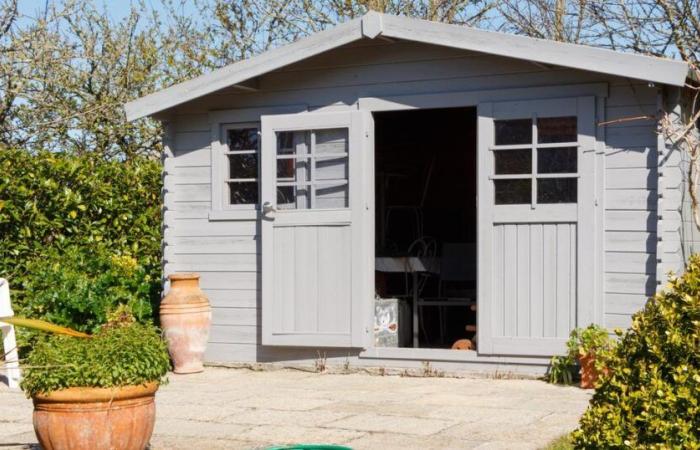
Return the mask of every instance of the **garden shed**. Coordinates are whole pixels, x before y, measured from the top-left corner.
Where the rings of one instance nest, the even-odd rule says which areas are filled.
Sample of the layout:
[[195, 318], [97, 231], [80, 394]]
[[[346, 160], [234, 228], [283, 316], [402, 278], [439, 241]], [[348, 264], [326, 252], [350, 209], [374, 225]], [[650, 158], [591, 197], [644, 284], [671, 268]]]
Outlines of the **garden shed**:
[[[596, 323], [612, 328], [628, 326], [632, 314], [664, 284], [667, 273], [681, 270], [695, 240], [685, 188], [683, 158], [659, 133], [661, 113], [681, 114], [680, 90], [689, 74], [686, 63], [370, 12], [362, 17], [126, 104], [128, 120], [151, 116], [164, 123], [164, 273], [197, 272], [213, 306], [213, 325], [206, 357], [209, 362], [254, 362], [307, 363], [318, 359], [354, 366], [419, 367], [424, 360], [448, 369], [542, 372], [552, 354], [561, 353], [571, 328]], [[459, 339], [468, 339], [465, 350], [450, 349]]]

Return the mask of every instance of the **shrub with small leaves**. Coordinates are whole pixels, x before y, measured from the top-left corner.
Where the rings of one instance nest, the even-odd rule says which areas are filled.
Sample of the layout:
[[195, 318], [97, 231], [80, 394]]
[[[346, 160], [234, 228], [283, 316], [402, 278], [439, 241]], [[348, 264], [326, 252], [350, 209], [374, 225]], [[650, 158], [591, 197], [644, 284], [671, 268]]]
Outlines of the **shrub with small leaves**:
[[166, 345], [155, 326], [136, 323], [128, 319], [107, 324], [91, 338], [80, 338], [55, 335], [38, 343], [27, 358], [21, 386], [28, 396], [39, 394], [47, 394], [53, 391], [73, 387], [90, 387], [105, 388], [144, 384], [150, 382], [164, 382], [170, 363]]
[[117, 254], [104, 246], [94, 245], [90, 248], [70, 247], [66, 249], [57, 249], [49, 250], [45, 259], [32, 261], [28, 266], [31, 276], [23, 281], [24, 301], [18, 304], [16, 309], [18, 315], [44, 320], [84, 332], [93, 333], [109, 320], [108, 315], [124, 305], [138, 322], [146, 323], [152, 320], [153, 305], [151, 298], [154, 283], [158, 284], [159, 280], [155, 279], [129, 254]]
[[[156, 303], [160, 296], [161, 253], [161, 166], [159, 161], [138, 157], [126, 161], [102, 159], [92, 154], [82, 155], [43, 151], [31, 152], [26, 150], [0, 147], [0, 277], [9, 279], [13, 304], [17, 313], [37, 318], [41, 317], [22, 310], [29, 295], [36, 296], [38, 287], [42, 282], [36, 268], [60, 266], [68, 267], [77, 260], [69, 253], [73, 248], [81, 251], [87, 266], [94, 267], [103, 262], [90, 263], [86, 261], [103, 247], [112, 255], [134, 258], [150, 278], [148, 298]], [[33, 293], [26, 292], [28, 283], [34, 286]]]
[[700, 448], [700, 256], [695, 255], [690, 258], [685, 274], [670, 280], [667, 290], [648, 300], [643, 310], [634, 315], [631, 328], [622, 335], [620, 343], [611, 353], [606, 362], [608, 373], [603, 376], [589, 407], [581, 419], [579, 429], [573, 433], [575, 447], [588, 449], [609, 448]]

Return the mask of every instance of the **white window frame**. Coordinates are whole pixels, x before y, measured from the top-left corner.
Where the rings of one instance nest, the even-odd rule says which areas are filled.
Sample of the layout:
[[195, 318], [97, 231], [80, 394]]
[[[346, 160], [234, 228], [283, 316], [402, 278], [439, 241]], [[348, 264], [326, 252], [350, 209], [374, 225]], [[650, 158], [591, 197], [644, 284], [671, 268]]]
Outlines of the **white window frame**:
[[[304, 104], [296, 105], [248, 108], [214, 111], [210, 111], [208, 115], [211, 134], [211, 208], [208, 215], [209, 221], [248, 220], [256, 220], [260, 218], [260, 204], [231, 205], [228, 201], [229, 196], [228, 187], [228, 156], [227, 130], [256, 127], [260, 134], [260, 119], [262, 115], [271, 114], [302, 113], [308, 111], [308, 106]], [[258, 145], [258, 201], [260, 201], [262, 179], [260, 150], [261, 146], [261, 138], [259, 134]]]
[[[308, 160], [309, 164], [308, 170], [309, 174], [309, 179], [304, 181], [290, 180], [282, 180], [278, 177], [275, 178], [276, 188], [283, 187], [307, 188], [309, 197], [309, 208], [279, 208], [281, 209], [294, 211], [300, 209], [325, 210], [323, 209], [344, 210], [350, 208], [349, 170], [344, 180], [316, 180], [317, 167], [316, 166], [319, 158], [345, 158], [348, 166], [350, 157], [349, 149], [350, 129], [343, 127], [338, 127], [338, 129], [347, 129], [345, 140], [346, 150], [341, 153], [326, 153], [320, 154], [316, 152], [316, 133], [320, 131], [331, 130], [335, 128], [315, 128], [308, 130], [295, 130], [306, 133], [307, 141], [306, 145], [307, 153], [299, 154], [295, 146], [293, 154], [276, 154], [276, 162], [287, 160]], [[347, 204], [343, 207], [325, 208], [318, 208], [316, 205], [316, 192], [318, 188], [322, 188], [325, 186], [347, 186], [348, 196], [346, 199]], [[287, 131], [293, 133], [296, 131]]]
[[[529, 150], [531, 157], [531, 168], [529, 173], [515, 174], [496, 174], [494, 165], [490, 178], [494, 185], [494, 196], [495, 194], [495, 181], [500, 180], [530, 180], [531, 186], [530, 201], [529, 205], [532, 210], [545, 208], [549, 209], [556, 208], [560, 210], [565, 208], [574, 213], [578, 200], [578, 180], [580, 176], [578, 170], [578, 155], [581, 145], [578, 135], [578, 116], [550, 116], [533, 113], [531, 115], [518, 118], [500, 119], [494, 120], [494, 124], [499, 121], [518, 120], [531, 120], [531, 143], [499, 145], [495, 144], [489, 147], [489, 151], [493, 153], [493, 160], [495, 165], [496, 154], [500, 151], [519, 150]], [[538, 143], [538, 136], [539, 130], [538, 119], [558, 118], [561, 117], [574, 117], [577, 124], [577, 141], [549, 143]], [[576, 148], [577, 158], [577, 172], [539, 173], [538, 166], [538, 155], [540, 149], [561, 149], [564, 148]], [[547, 179], [562, 179], [576, 179], [577, 185], [577, 199], [573, 202], [549, 203], [538, 203], [538, 180]], [[528, 203], [508, 204], [510, 203], [498, 204], [493, 199], [495, 207], [521, 208]]]
[[[494, 180], [508, 178], [519, 178], [526, 179], [532, 176], [531, 195], [531, 202], [526, 204], [494, 204], [490, 210], [495, 222], [506, 223], [526, 221], [527, 220], [544, 223], [549, 222], [574, 221], [578, 220], [581, 202], [587, 202], [592, 192], [591, 187], [581, 185], [581, 175], [590, 170], [583, 165], [582, 152], [590, 152], [596, 145], [583, 135], [593, 134], [581, 123], [581, 119], [593, 114], [593, 111], [578, 111], [583, 107], [583, 103], [579, 104], [576, 96], [550, 99], [522, 100], [506, 102], [507, 106], [498, 102], [489, 104], [488, 108], [499, 108], [495, 117], [490, 115], [497, 111], [480, 111], [481, 115], [487, 115], [489, 121], [502, 120], [531, 119], [533, 128], [532, 143], [520, 145], [509, 145], [495, 146], [495, 134], [492, 138], [492, 144], [487, 148], [486, 177], [487, 185], [480, 185], [480, 195], [495, 196]], [[570, 174], [536, 174], [537, 153], [533, 152], [532, 173], [520, 175], [495, 175], [495, 151], [519, 148], [531, 149], [553, 147], [574, 147], [578, 148], [578, 159], [576, 175]], [[577, 131], [578, 138], [576, 142], [549, 144], [537, 143], [536, 123], [537, 117], [548, 118], [572, 116], [573, 111], [578, 118]], [[577, 203], [536, 203], [536, 178], [577, 178]], [[495, 122], [490, 125], [495, 132]]]
[[[224, 149], [222, 153], [224, 157], [222, 166], [223, 174], [224, 192], [222, 209], [242, 210], [259, 209], [259, 203], [260, 191], [259, 187], [260, 179], [260, 122], [247, 123], [229, 124], [223, 125], [221, 130]], [[254, 178], [231, 178], [230, 169], [230, 162], [227, 158], [231, 155], [242, 155], [245, 154], [255, 154], [257, 158], [257, 176]], [[242, 204], [232, 204], [230, 196], [230, 183], [235, 182], [245, 182], [256, 183], [258, 187], [258, 203]], [[237, 130], [243, 130], [246, 129], [255, 129], [258, 136], [257, 149], [233, 150], [228, 147], [228, 135], [230, 131]]]

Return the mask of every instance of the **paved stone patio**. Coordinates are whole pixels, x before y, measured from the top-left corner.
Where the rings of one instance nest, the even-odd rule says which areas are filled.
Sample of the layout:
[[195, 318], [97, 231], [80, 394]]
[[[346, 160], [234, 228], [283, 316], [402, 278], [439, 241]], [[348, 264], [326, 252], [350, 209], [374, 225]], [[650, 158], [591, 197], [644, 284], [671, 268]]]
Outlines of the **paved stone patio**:
[[[184, 376], [171, 375], [169, 384], [161, 389], [157, 396], [157, 420], [151, 449], [257, 449], [276, 444], [314, 442], [345, 444], [356, 449], [469, 449], [467, 448], [539, 449], [558, 436], [573, 430], [590, 397], [590, 392], [571, 387], [552, 386], [541, 381], [476, 378], [421, 378], [359, 374], [318, 374], [292, 370], [256, 371], [241, 369], [208, 368], [204, 373]], [[31, 425], [31, 402], [21, 393], [0, 386], [0, 449], [38, 448]]]

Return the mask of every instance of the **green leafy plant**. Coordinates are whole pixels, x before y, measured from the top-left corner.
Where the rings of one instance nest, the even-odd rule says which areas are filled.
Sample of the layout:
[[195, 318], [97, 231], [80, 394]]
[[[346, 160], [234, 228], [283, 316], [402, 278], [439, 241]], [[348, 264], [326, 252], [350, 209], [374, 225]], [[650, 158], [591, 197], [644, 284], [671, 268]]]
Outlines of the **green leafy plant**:
[[[87, 260], [99, 251], [101, 260], [115, 255], [134, 257], [147, 277], [140, 280], [148, 287], [147, 298], [154, 302], [160, 297], [161, 247], [161, 167], [159, 161], [136, 156], [128, 161], [106, 160], [90, 154], [76, 155], [44, 151], [32, 153], [23, 149], [1, 148], [0, 153], [0, 275], [11, 282], [13, 306], [19, 314], [27, 317], [42, 318], [33, 308], [25, 312], [22, 307], [42, 288], [50, 286], [39, 278], [47, 273], [37, 273], [38, 269], [73, 265], [72, 272], [90, 267]], [[77, 253], [82, 253], [84, 261], [80, 262]], [[96, 263], [91, 266], [97, 268], [101, 263]]]
[[634, 315], [632, 326], [621, 337], [620, 343], [611, 353], [605, 364], [611, 369], [598, 386], [588, 409], [581, 418], [579, 429], [574, 432], [573, 439], [576, 448], [700, 448], [700, 256], [695, 255], [690, 258], [684, 275], [671, 279], [665, 291], [648, 300], [643, 310]]
[[109, 322], [89, 339], [82, 339], [60, 335], [51, 336], [46, 340], [37, 343], [30, 353], [25, 363], [24, 375], [21, 386], [28, 396], [39, 394], [47, 394], [53, 391], [73, 387], [88, 387], [105, 388], [144, 384], [150, 382], [163, 382], [170, 365], [169, 357], [165, 343], [157, 329], [151, 325], [140, 324], [127, 319], [119, 322]]
[[89, 250], [74, 247], [50, 250], [45, 260], [37, 260], [28, 265], [32, 276], [24, 282], [24, 301], [19, 305], [18, 314], [28, 317], [43, 319], [55, 324], [70, 327], [82, 332], [95, 333], [108, 319], [108, 315], [122, 307], [126, 307], [138, 322], [146, 323], [152, 319], [152, 305], [149, 298], [153, 282], [151, 275], [129, 254], [115, 254], [103, 246], [93, 246]]
[[577, 362], [579, 358], [591, 354], [596, 355], [596, 369], [603, 370], [606, 363], [607, 356], [614, 347], [614, 342], [610, 337], [607, 330], [595, 324], [592, 324], [585, 328], [577, 328], [571, 331], [570, 336], [567, 342], [567, 354], [562, 356], [554, 356], [551, 361], [548, 376], [548, 381], [552, 383], [563, 384], [572, 384], [576, 378], [578, 371]]
[[552, 357], [548, 371], [547, 378], [550, 383], [561, 384], [573, 384], [576, 367], [576, 360], [568, 355], [562, 356], [556, 356]]

